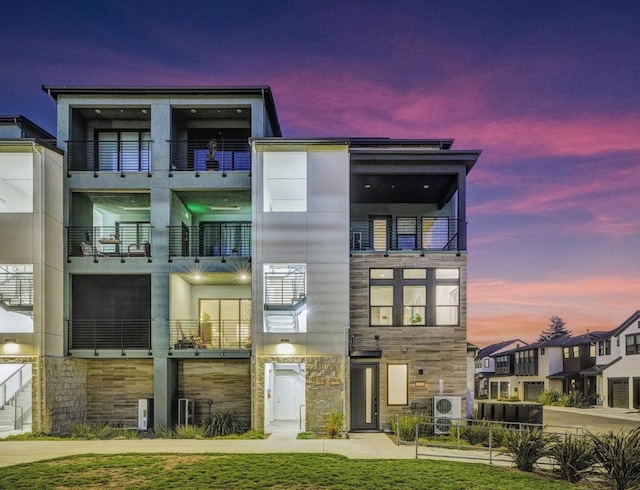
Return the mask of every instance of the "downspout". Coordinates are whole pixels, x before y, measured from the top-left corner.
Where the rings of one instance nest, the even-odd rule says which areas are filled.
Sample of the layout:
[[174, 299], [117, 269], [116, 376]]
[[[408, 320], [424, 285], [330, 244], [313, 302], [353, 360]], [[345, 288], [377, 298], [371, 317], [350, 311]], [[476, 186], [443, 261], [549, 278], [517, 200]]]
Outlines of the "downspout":
[[[39, 349], [37, 359], [38, 366], [37, 373], [37, 389], [38, 411], [38, 427], [41, 432], [43, 429], [43, 413], [44, 409], [43, 394], [43, 385], [44, 375], [43, 371], [45, 347], [43, 300], [45, 291], [44, 282], [45, 275], [42, 257], [45, 249], [44, 206], [44, 186], [45, 176], [44, 153], [38, 150], [36, 142], [32, 141], [32, 150], [40, 156], [40, 165], [41, 169], [39, 186], [40, 206], [39, 212], [40, 244], [40, 276], [38, 296], [40, 310], [40, 328]], [[34, 249], [34, 257], [36, 256]]]

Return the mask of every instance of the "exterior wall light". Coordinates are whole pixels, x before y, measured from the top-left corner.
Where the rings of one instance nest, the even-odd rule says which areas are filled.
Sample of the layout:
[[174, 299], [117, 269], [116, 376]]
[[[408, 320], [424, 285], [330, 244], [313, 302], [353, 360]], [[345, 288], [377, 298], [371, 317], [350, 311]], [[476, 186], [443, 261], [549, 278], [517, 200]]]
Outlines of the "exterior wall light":
[[19, 350], [19, 346], [16, 339], [5, 339], [4, 342], [3, 346], [3, 350], [5, 354], [17, 354]]
[[294, 353], [295, 349], [293, 345], [288, 338], [284, 338], [280, 340], [280, 342], [276, 347], [276, 353], [279, 355], [291, 355]]

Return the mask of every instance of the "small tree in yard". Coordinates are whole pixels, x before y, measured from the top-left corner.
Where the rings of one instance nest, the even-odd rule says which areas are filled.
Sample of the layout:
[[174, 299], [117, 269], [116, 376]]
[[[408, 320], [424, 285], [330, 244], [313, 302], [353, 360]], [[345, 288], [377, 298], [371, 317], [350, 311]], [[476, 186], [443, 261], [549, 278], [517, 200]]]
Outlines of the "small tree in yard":
[[538, 341], [552, 340], [557, 338], [564, 337], [571, 335], [571, 331], [567, 329], [564, 321], [557, 315], [553, 315], [550, 319], [550, 323], [547, 329], [543, 330], [539, 336]]

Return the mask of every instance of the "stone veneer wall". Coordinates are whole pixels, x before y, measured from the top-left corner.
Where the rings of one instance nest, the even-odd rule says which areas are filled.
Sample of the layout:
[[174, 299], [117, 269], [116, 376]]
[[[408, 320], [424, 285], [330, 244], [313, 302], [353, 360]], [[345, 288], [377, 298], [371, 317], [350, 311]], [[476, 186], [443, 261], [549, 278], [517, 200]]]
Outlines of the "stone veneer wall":
[[344, 413], [345, 401], [345, 390], [347, 373], [345, 358], [341, 356], [296, 356], [286, 357], [279, 356], [256, 358], [253, 367], [254, 392], [253, 407], [254, 414], [253, 421], [253, 429], [264, 430], [264, 407], [265, 363], [305, 363], [305, 406], [306, 430], [313, 431], [321, 431], [325, 416], [332, 408]]
[[212, 400], [211, 412], [231, 411], [236, 413], [244, 428], [248, 429], [251, 425], [250, 415], [251, 405], [251, 397], [250, 360], [214, 360], [180, 360], [178, 370], [178, 387], [179, 398], [190, 398], [195, 400], [195, 423], [201, 423], [209, 414], [208, 399]]
[[137, 427], [138, 405], [138, 398], [153, 398], [154, 394], [153, 371], [153, 361], [145, 359], [105, 359], [103, 360], [87, 360], [87, 421], [108, 421], [114, 424], [121, 424], [125, 427]]
[[[40, 403], [36, 403], [38, 396], [37, 382], [39, 378], [36, 365], [34, 363], [33, 380], [34, 378], [33, 430], [55, 435], [68, 434], [72, 425], [84, 422], [87, 416], [87, 361], [80, 359], [49, 357], [40, 358], [42, 373], [42, 399]], [[42, 408], [42, 424], [40, 427], [40, 408]]]
[[[413, 403], [418, 411], [431, 412], [433, 395], [439, 395], [439, 379], [444, 381], [444, 395], [463, 396], [462, 407], [464, 411], [466, 388], [466, 328], [467, 320], [466, 255], [457, 256], [453, 253], [427, 254], [424, 258], [413, 254], [392, 254], [384, 259], [376, 254], [353, 254], [351, 260], [350, 333], [368, 341], [378, 334], [382, 359], [351, 359], [351, 363], [364, 362], [377, 362], [379, 366], [379, 413], [380, 429], [389, 429], [390, 419], [396, 414], [409, 414]], [[439, 327], [369, 327], [369, 268], [432, 268], [454, 267], [460, 269], [460, 325]], [[409, 387], [408, 406], [387, 406], [387, 367], [389, 363], [408, 363]], [[426, 382], [426, 387], [416, 386], [416, 382]], [[423, 370], [422, 376], [418, 372], [419, 368]]]

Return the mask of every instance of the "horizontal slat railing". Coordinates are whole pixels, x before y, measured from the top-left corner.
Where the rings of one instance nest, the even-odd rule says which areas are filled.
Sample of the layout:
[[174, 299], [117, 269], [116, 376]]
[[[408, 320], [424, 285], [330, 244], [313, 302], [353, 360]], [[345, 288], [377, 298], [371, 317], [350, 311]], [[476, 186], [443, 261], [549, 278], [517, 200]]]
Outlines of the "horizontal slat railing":
[[83, 319], [81, 320], [68, 320], [68, 329], [69, 349], [89, 349], [96, 350], [103, 349], [107, 350], [112, 349], [124, 350], [129, 349], [151, 349], [151, 327], [152, 321], [148, 319]]
[[386, 219], [355, 220], [350, 222], [350, 251], [381, 251], [379, 252], [410, 250], [415, 251], [458, 251], [458, 235], [460, 227], [465, 225], [456, 218], [442, 217], [417, 216]]
[[169, 226], [169, 257], [251, 257], [251, 222], [210, 222], [191, 227]]
[[138, 172], [145, 172], [151, 176], [150, 155], [150, 141], [105, 141], [91, 140], [89, 141], [67, 141], [67, 172], [77, 171], [86, 172], [93, 172], [97, 176], [98, 172], [119, 172], [123, 177], [125, 173]]
[[306, 297], [306, 275], [304, 270], [293, 269], [287, 273], [277, 272], [265, 273], [264, 279], [265, 289], [265, 305], [294, 305]]
[[170, 348], [175, 350], [192, 349], [233, 350], [251, 350], [251, 325], [250, 320], [211, 320], [207, 321], [186, 319], [168, 321], [170, 332]]
[[216, 171], [224, 175], [228, 172], [251, 172], [251, 151], [247, 140], [212, 140], [170, 140], [170, 176], [175, 172], [192, 172], [197, 176], [201, 173], [209, 171]]
[[121, 224], [117, 226], [103, 227], [95, 227], [71, 226], [67, 227], [67, 257], [92, 257], [96, 260], [101, 257], [142, 257], [151, 258], [151, 225], [144, 223], [132, 224]]

